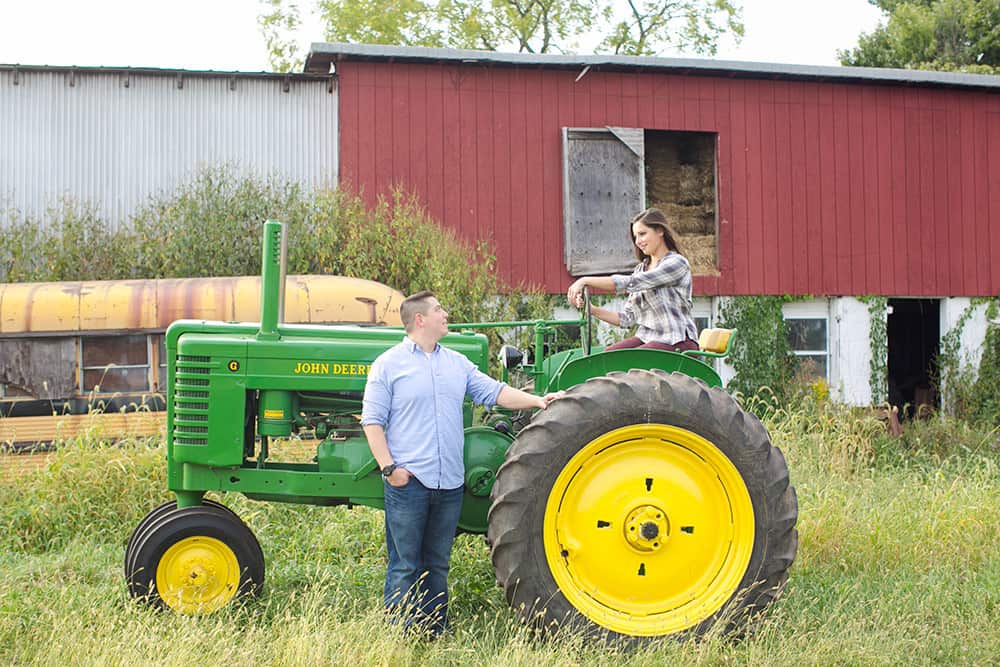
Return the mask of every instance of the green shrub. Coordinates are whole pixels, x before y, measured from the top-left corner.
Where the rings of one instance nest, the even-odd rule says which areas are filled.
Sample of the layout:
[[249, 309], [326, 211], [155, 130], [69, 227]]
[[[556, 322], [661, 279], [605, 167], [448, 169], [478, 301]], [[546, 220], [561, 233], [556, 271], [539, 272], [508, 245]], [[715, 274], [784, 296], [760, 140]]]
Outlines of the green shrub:
[[[496, 259], [488, 242], [468, 243], [435, 222], [415, 196], [398, 189], [369, 210], [357, 194], [335, 189], [306, 190], [298, 184], [277, 178], [241, 173], [230, 165], [203, 169], [175, 190], [151, 197], [130, 219], [115, 229], [98, 215], [98, 208], [66, 199], [41, 220], [9, 212], [4, 231], [5, 243], [0, 250], [0, 282], [12, 282], [259, 275], [261, 224], [267, 218], [279, 219], [289, 227], [289, 273], [334, 274], [379, 281], [408, 294], [431, 288], [450, 313], [452, 322], [542, 317], [551, 312], [551, 303], [532, 287], [504, 285], [495, 275]], [[495, 298], [508, 290], [516, 295]]]
[[136, 276], [146, 278], [179, 278], [184, 277], [257, 275], [260, 271], [261, 224], [270, 217], [292, 225], [306, 217], [309, 207], [309, 195], [297, 184], [272, 177], [266, 178], [238, 172], [234, 167], [218, 166], [202, 169], [175, 190], [154, 196], [134, 214], [121, 233], [131, 236], [139, 254], [134, 263]]
[[742, 296], [726, 299], [720, 309], [720, 326], [738, 330], [728, 361], [735, 371], [735, 376], [728, 384], [729, 389], [751, 397], [763, 388], [768, 388], [772, 396], [779, 404], [783, 404], [788, 397], [796, 370], [796, 360], [790, 349], [787, 332], [782, 312], [782, 306], [790, 298], [778, 296]]
[[3, 230], [4, 242], [0, 250], [0, 282], [30, 282], [130, 278], [135, 259], [134, 240], [130, 234], [115, 231], [100, 217], [96, 207], [67, 197], [63, 199], [58, 207], [50, 208], [42, 220], [10, 211], [7, 224]]

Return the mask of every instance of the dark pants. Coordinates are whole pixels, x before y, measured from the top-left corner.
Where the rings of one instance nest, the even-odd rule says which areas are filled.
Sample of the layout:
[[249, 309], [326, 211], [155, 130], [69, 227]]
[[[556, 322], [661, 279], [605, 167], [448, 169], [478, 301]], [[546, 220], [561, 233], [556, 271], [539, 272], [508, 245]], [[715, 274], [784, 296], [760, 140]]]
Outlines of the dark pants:
[[618, 342], [605, 348], [605, 351], [634, 348], [651, 349], [670, 351], [698, 350], [699, 346], [695, 341], [688, 338], [675, 344], [669, 344], [658, 342], [643, 343], [643, 341], [637, 337], [632, 337]]
[[427, 489], [413, 476], [405, 486], [396, 488], [384, 482], [385, 516], [385, 527], [388, 558], [384, 595], [385, 606], [389, 610], [397, 613], [406, 626], [418, 623], [435, 637], [447, 629], [447, 606], [448, 600], [447, 581], [451, 548], [456, 533], [463, 497], [463, 488], [448, 490]]

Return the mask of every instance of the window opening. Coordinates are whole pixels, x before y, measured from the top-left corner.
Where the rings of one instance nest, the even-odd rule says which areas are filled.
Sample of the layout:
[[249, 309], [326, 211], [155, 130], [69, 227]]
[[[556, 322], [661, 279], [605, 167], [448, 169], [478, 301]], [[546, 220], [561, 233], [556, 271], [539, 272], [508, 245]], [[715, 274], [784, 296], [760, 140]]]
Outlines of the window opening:
[[647, 206], [660, 208], [666, 214], [692, 267], [692, 273], [702, 275], [718, 275], [717, 224], [716, 155], [717, 135], [713, 133], [651, 130], [646, 130], [644, 135]]
[[0, 383], [0, 398], [32, 398], [33, 396], [31, 393], [24, 389], [15, 385]]
[[828, 322], [827, 317], [797, 317], [784, 319], [790, 348], [799, 360], [799, 375], [806, 379], [829, 379], [829, 369]]
[[123, 336], [88, 337], [81, 338], [81, 353], [82, 391], [89, 392], [107, 393], [121, 391], [140, 391], [149, 389], [149, 341], [146, 335], [129, 335]]

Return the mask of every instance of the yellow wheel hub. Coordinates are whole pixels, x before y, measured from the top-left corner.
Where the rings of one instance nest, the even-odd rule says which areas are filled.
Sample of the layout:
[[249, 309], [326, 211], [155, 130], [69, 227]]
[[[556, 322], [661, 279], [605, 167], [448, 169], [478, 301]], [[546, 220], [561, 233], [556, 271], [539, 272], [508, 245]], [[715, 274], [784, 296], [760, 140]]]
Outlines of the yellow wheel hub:
[[240, 569], [237, 557], [230, 547], [220, 540], [204, 536], [193, 536], [179, 541], [166, 550], [156, 568], [156, 589], [163, 602], [176, 612], [188, 614], [214, 612], [229, 603], [239, 590]]
[[747, 569], [754, 541], [754, 518], [751, 500], [744, 481], [730, 460], [711, 442], [689, 431], [663, 424], [632, 425], [612, 431], [588, 443], [569, 461], [555, 481], [546, 506], [543, 530], [546, 559], [555, 580], [567, 600], [592, 622], [616, 632], [636, 636], [660, 636], [693, 627], [719, 610], [736, 590]]
[[657, 550], [661, 547], [667, 537], [668, 529], [665, 512], [656, 506], [648, 505], [642, 505], [631, 512], [624, 523], [626, 540], [638, 550], [647, 552]]

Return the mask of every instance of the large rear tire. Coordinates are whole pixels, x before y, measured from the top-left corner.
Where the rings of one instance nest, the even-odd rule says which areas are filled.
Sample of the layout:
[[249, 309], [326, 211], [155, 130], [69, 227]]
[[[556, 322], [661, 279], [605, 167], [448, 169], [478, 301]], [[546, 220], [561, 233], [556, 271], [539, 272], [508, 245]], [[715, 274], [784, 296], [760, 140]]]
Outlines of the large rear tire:
[[750, 613], [769, 604], [782, 589], [797, 548], [797, 503], [782, 453], [772, 445], [762, 424], [726, 393], [682, 374], [634, 370], [592, 379], [569, 390], [565, 398], [554, 402], [518, 435], [493, 487], [488, 533], [496, 576], [510, 604], [524, 620], [547, 630], [558, 626], [606, 638], [645, 638], [704, 633], [721, 621], [726, 632], [738, 628]]

